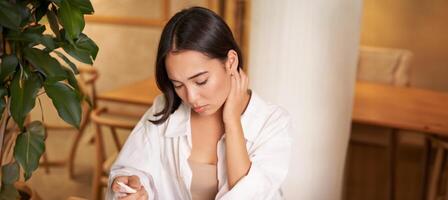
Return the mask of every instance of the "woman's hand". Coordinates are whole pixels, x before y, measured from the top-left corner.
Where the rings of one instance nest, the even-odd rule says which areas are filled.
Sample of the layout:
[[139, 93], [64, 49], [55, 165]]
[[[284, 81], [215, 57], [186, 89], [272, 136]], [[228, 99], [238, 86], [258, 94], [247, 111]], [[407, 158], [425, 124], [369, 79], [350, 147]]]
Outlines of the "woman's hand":
[[224, 124], [231, 124], [236, 122], [240, 122], [241, 116], [245, 109], [247, 105], [249, 99], [248, 86], [248, 78], [246, 74], [245, 74], [243, 70], [238, 71], [236, 66], [231, 73], [231, 88], [228, 96], [224, 105], [223, 112], [223, 118]]
[[[141, 184], [139, 179], [138, 176], [119, 176], [114, 179], [114, 180], [112, 184], [112, 189], [118, 198], [118, 199], [123, 200], [144, 200], [148, 199], [148, 195], [146, 190], [145, 189]], [[123, 183], [136, 190], [138, 192], [134, 193], [125, 193], [119, 184], [117, 183], [118, 181]]]

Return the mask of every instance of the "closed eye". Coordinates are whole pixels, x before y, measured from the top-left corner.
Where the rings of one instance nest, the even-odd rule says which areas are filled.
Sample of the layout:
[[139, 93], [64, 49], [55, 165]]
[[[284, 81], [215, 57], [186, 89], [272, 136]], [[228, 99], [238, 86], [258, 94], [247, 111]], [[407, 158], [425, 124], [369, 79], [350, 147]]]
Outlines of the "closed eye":
[[205, 80], [201, 82], [196, 82], [197, 85], [203, 85], [207, 83], [208, 79]]
[[177, 89], [181, 88], [183, 85], [174, 85], [173, 83], [174, 88]]

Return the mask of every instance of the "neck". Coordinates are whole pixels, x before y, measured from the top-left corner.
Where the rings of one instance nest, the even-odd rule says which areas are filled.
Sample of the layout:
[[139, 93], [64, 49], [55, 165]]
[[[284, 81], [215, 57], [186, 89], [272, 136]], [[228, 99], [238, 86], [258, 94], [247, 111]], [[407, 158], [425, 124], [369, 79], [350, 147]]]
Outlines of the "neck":
[[223, 111], [223, 109], [221, 108], [213, 114], [211, 115], [206, 116], [202, 116], [194, 112], [191, 113], [192, 120], [196, 121], [196, 123], [200, 123], [203, 127], [207, 127], [211, 130], [218, 130], [216, 131], [211, 131], [213, 132], [217, 134], [218, 135], [212, 134], [207, 134], [210, 135], [215, 135], [214, 138], [215, 136], [218, 140], [221, 137], [224, 132], [224, 124], [222, 115]]

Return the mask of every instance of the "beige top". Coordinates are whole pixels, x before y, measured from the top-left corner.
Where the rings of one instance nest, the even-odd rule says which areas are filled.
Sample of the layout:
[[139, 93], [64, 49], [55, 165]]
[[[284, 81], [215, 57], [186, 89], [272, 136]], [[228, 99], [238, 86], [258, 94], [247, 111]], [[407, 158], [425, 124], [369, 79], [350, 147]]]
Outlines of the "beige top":
[[214, 200], [216, 195], [218, 191], [217, 168], [216, 164], [209, 164], [199, 163], [188, 159], [188, 161], [192, 171], [192, 175], [191, 192], [193, 200]]

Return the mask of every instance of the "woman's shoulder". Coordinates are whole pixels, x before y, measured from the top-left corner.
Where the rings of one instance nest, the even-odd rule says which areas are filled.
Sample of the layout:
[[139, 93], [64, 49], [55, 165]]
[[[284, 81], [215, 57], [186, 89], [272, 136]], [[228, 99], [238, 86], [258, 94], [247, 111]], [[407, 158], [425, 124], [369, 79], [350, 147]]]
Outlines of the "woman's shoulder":
[[243, 115], [243, 119], [244, 127], [248, 128], [251, 133], [247, 133], [247, 138], [269, 137], [276, 134], [281, 133], [286, 128], [291, 127], [292, 122], [291, 117], [288, 111], [279, 105], [266, 101], [259, 96], [255, 93], [252, 93], [251, 99], [245, 114]]
[[254, 116], [260, 117], [266, 119], [266, 120], [272, 118], [278, 119], [279, 118], [289, 119], [290, 118], [290, 114], [289, 113], [286, 109], [279, 105], [266, 100], [265, 100], [256, 93], [252, 91], [252, 95], [250, 103], [248, 107], [249, 111]]

